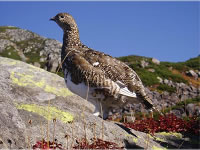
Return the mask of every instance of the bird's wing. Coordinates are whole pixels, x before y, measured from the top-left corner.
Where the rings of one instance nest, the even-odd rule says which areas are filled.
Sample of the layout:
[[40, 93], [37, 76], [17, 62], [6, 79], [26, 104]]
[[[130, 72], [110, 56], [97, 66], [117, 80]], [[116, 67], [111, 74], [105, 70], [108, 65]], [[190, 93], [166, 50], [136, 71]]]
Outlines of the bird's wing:
[[83, 54], [85, 54], [84, 57], [92, 66], [101, 70], [104, 72], [105, 76], [113, 81], [117, 82], [119, 85], [123, 85], [126, 87], [132, 92], [136, 91], [138, 89], [135, 89], [136, 85], [142, 85], [142, 83], [139, 77], [136, 72], [129, 67], [129, 66], [122, 62], [108, 55], [101, 52], [95, 51], [90, 49]]
[[[111, 66], [110, 70], [104, 70], [103, 65], [105, 64], [102, 64], [103, 59], [107, 58], [108, 55], [102, 54], [104, 53], [99, 53], [99, 56], [95, 55], [93, 55], [90, 53], [80, 53], [75, 53], [70, 56], [69, 55], [71, 63], [69, 62], [71, 67], [69, 68], [70, 70], [72, 81], [77, 84], [83, 81], [91, 86], [96, 87], [104, 91], [109, 95], [107, 96], [114, 96], [117, 94], [124, 95], [130, 97], [136, 97], [136, 94], [128, 89], [128, 88], [123, 82], [119, 80], [115, 80], [114, 76], [119, 76], [123, 73], [117, 72], [115, 74], [111, 71], [113, 66]], [[114, 64], [116, 69], [118, 64]], [[108, 61], [106, 65], [110, 64], [109, 63]], [[97, 59], [97, 58], [101, 58], [102, 59]], [[90, 56], [90, 60], [89, 58], [88, 56]], [[107, 61], [109, 60], [104, 60]]]
[[85, 51], [84, 56], [84, 57], [87, 61], [89, 63], [95, 68], [97, 68], [103, 72], [105, 76], [116, 83], [120, 87], [122, 95], [125, 95], [131, 97], [136, 97], [141, 100], [147, 108], [152, 108], [153, 106], [153, 104], [151, 100], [147, 94], [146, 95], [145, 89], [143, 85], [141, 80], [135, 71], [130, 68], [129, 66], [122, 62], [110, 56], [100, 52], [92, 50]]

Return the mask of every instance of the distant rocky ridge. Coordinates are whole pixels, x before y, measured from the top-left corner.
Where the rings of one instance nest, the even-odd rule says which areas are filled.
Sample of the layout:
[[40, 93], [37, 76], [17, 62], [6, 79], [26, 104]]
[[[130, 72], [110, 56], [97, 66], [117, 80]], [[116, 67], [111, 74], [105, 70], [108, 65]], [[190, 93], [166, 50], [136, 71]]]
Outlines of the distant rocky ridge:
[[0, 27], [0, 54], [1, 56], [5, 56], [11, 58], [16, 58], [23, 61], [52, 72], [55, 72], [59, 65], [61, 60], [60, 55], [61, 48], [62, 44], [59, 41], [42, 37], [30, 31], [10, 26], [6, 26], [8, 27]]
[[[2, 26], [0, 29], [0, 56], [6, 57], [23, 61], [51, 72], [55, 72], [58, 68], [61, 61], [60, 57], [60, 53], [62, 44], [58, 41], [39, 36], [39, 35], [27, 30], [22, 29], [11, 26]], [[156, 106], [160, 109], [170, 107], [176, 105], [176, 103], [190, 98], [200, 97], [200, 70], [198, 69], [189, 68], [189, 70], [184, 70], [184, 75], [188, 76], [182, 80], [181, 77], [177, 78], [179, 80], [174, 80], [170, 77], [164, 76], [156, 76], [154, 85], [146, 85], [146, 90], [148, 94], [153, 100]], [[154, 77], [159, 70], [157, 68], [164, 64], [155, 58], [147, 58], [138, 56], [131, 60], [127, 55], [127, 60], [118, 58], [123, 61], [132, 67], [141, 77], [145, 74], [149, 73], [154, 75]], [[132, 106], [136, 110], [136, 111], [140, 111], [142, 106], [140, 104], [135, 106], [129, 105], [123, 110], [118, 110], [116, 109], [109, 113], [111, 115], [115, 114], [122, 115], [122, 111], [126, 113], [130, 113], [129, 111]], [[188, 111], [194, 113], [191, 115], [196, 115], [200, 116], [200, 107], [196, 104], [192, 109], [195, 108], [195, 111]], [[180, 116], [185, 115], [185, 112], [175, 110], [175, 113]], [[169, 70], [174, 68], [168, 66], [167, 71], [172, 72]], [[145, 84], [145, 78], [142, 78], [142, 79]], [[140, 70], [136, 70], [138, 66]], [[150, 80], [152, 79], [148, 79], [147, 82]], [[187, 80], [188, 82], [183, 83]], [[169, 89], [164, 89], [167, 87]], [[191, 107], [186, 108], [191, 109]], [[190, 82], [190, 78], [192, 82]]]

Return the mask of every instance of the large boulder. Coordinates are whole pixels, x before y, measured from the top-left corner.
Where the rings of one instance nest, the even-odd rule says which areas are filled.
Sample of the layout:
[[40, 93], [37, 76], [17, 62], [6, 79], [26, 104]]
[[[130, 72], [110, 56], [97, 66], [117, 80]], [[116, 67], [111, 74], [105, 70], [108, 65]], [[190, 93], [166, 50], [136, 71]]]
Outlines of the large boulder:
[[[32, 147], [36, 142], [43, 139], [53, 141], [53, 138], [65, 148], [66, 148], [66, 134], [68, 138], [69, 136], [68, 143], [76, 143], [76, 141], [86, 136], [88, 140], [94, 137], [94, 132], [97, 137], [109, 141], [114, 142], [121, 146], [128, 148], [151, 148], [149, 149], [164, 148], [153, 138], [149, 138], [149, 135], [144, 133], [126, 128], [122, 124], [109, 121], [104, 121], [100, 118], [92, 115], [94, 108], [91, 104], [79, 97], [71, 93], [66, 87], [63, 78], [31, 65], [18, 61], [2, 57], [0, 57], [0, 107], [1, 111], [0, 120], [0, 148], [12, 148], [10, 149], [28, 148]], [[95, 123], [95, 132], [93, 126]]]

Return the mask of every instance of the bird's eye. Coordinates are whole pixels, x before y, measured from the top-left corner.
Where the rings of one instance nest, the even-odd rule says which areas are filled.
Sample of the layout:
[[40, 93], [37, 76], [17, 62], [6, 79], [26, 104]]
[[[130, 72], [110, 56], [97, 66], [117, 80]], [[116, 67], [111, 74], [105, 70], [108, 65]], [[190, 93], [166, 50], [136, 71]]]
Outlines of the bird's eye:
[[65, 17], [62, 15], [59, 17], [63, 19]]

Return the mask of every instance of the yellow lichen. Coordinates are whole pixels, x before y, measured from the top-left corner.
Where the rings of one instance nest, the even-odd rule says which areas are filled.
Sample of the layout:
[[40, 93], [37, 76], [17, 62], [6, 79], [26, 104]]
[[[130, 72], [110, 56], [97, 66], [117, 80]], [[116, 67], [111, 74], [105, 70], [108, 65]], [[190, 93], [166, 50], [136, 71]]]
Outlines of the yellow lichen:
[[58, 96], [62, 96], [65, 97], [72, 94], [71, 93], [71, 92], [65, 88], [60, 88], [58, 89], [54, 87], [47, 85], [46, 85], [44, 89], [46, 92], [52, 93]]
[[44, 89], [44, 91], [55, 94], [55, 95], [60, 96], [66, 97], [68, 96], [73, 94], [66, 88], [60, 88], [51, 86], [46, 83], [44, 78], [42, 78], [38, 81], [34, 80], [34, 76], [32, 75], [25, 74], [12, 71], [10, 77], [13, 83], [24, 87], [29, 86], [34, 87], [32, 86], [38, 87]]
[[30, 68], [28, 69], [30, 70], [34, 70], [32, 69], [42, 72], [46, 71], [45, 70], [35, 66], [28, 64]]
[[45, 86], [45, 82], [43, 78], [41, 81], [33, 83], [35, 84], [35, 86], [42, 88]]
[[134, 143], [137, 143], [138, 142], [138, 138], [137, 138], [130, 134], [125, 134], [126, 137], [131, 137]]
[[11, 65], [15, 65], [20, 62], [14, 61], [8, 61], [7, 64]]
[[149, 133], [149, 137], [157, 141], [164, 142], [166, 142], [165, 139], [153, 136], [152, 137]]
[[5, 61], [0, 61], [0, 64], [5, 65], [9, 65], [10, 66], [18, 64], [20, 61], [17, 61], [6, 58], [5, 59], [4, 57]]
[[132, 138], [134, 143], [137, 143], [138, 141], [138, 139], [134, 137]]
[[14, 83], [20, 86], [25, 86], [29, 85], [34, 84], [34, 81], [32, 80], [33, 76], [29, 75], [27, 75], [20, 73], [11, 72], [11, 73], [10, 77], [13, 82]]
[[17, 109], [21, 109], [31, 112], [35, 113], [43, 117], [48, 120], [53, 120], [55, 118], [63, 122], [64, 123], [71, 122], [73, 121], [73, 117], [72, 114], [69, 113], [58, 109], [59, 108], [47, 106], [41, 106], [34, 104], [16, 104]]
[[152, 148], [154, 150], [168, 150], [165, 148], [158, 147], [154, 145]]
[[178, 138], [182, 138], [183, 137], [181, 133], [173, 132], [159, 132], [161, 133], [157, 133], [164, 136], [174, 136]]
[[165, 139], [157, 137], [153, 138], [157, 141], [164, 142], [166, 142]]

